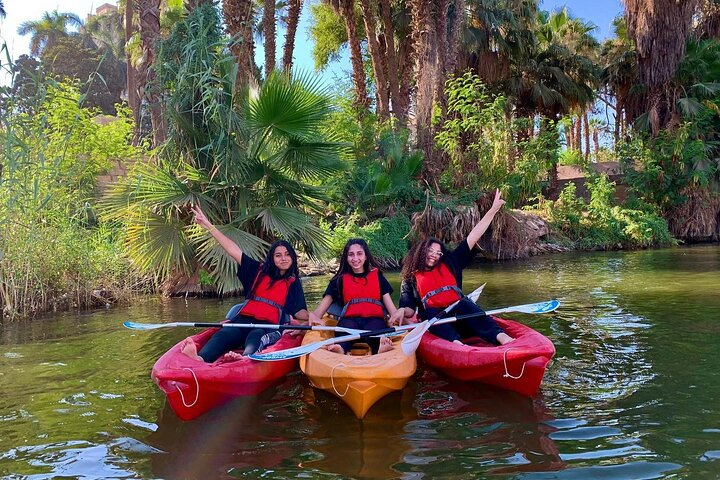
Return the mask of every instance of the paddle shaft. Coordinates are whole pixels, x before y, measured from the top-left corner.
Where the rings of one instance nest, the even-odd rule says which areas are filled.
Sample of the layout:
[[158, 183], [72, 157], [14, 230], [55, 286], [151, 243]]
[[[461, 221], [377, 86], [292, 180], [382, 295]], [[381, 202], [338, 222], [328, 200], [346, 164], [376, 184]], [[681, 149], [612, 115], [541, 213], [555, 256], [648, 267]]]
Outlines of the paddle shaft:
[[174, 322], [163, 324], [146, 324], [127, 321], [122, 324], [127, 328], [141, 330], [147, 330], [164, 328], [183, 327], [212, 328], [259, 328], [284, 331], [287, 330], [305, 330], [328, 331], [339, 331], [352, 334], [364, 332], [364, 330], [353, 329], [344, 327], [317, 325], [295, 325], [285, 324], [281, 325], [271, 324], [235, 323], [226, 322], [222, 323], [202, 322]]

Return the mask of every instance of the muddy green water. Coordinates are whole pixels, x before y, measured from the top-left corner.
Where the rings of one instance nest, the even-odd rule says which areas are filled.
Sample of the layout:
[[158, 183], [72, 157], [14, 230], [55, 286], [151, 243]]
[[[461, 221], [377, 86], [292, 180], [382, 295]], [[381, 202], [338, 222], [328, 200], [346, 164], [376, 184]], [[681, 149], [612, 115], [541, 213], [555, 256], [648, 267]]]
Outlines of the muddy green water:
[[[514, 263], [485, 264], [465, 274], [466, 289], [488, 281], [480, 303], [488, 308], [559, 298], [563, 306], [554, 314], [543, 316], [512, 316], [549, 336], [558, 350], [539, 394], [534, 400], [480, 385], [454, 382], [421, 367], [404, 391], [384, 398], [360, 422], [341, 401], [313, 389], [299, 372], [257, 397], [241, 398], [192, 422], [178, 421], [148, 376], [155, 359], [190, 331], [174, 329], [141, 332], [124, 329], [121, 322], [216, 321], [233, 303], [194, 299], [148, 300], [136, 306], [3, 324], [0, 331], [0, 478], [387, 478], [648, 479], [655, 478], [720, 479], [720, 247], [706, 246], [653, 251], [555, 255]], [[310, 305], [314, 306], [328, 279], [315, 277], [304, 282]], [[388, 275], [397, 288], [397, 273]]]

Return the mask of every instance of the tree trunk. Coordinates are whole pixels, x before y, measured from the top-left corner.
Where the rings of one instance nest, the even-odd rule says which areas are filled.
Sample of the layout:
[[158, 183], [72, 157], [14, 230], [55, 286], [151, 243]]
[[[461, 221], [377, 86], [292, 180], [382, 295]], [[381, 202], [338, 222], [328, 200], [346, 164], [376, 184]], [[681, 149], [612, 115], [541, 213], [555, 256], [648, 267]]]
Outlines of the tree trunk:
[[670, 84], [684, 55], [686, 42], [699, 0], [625, 0], [625, 9], [629, 33], [635, 42], [641, 82], [648, 88], [646, 104], [651, 128], [651, 132], [654, 136], [669, 123], [675, 108], [673, 100], [675, 87]]
[[[133, 144], [139, 143], [140, 123], [140, 102], [137, 84], [137, 72], [132, 63], [129, 53], [125, 53], [127, 66], [126, 77], [126, 85], [128, 100], [128, 104], [132, 112], [134, 127]], [[134, 32], [133, 24], [135, 0], [126, 0], [125, 9], [125, 45], [128, 45]]]
[[223, 0], [223, 14], [226, 26], [227, 32], [232, 38], [232, 42], [230, 46], [231, 52], [235, 55], [238, 65], [237, 82], [237, 86], [241, 88], [248, 85], [251, 79], [255, 78], [254, 45], [252, 28], [253, 24], [253, 0]]
[[161, 0], [140, 0], [139, 5], [139, 29], [143, 54], [143, 59], [138, 69], [138, 86], [141, 91], [141, 97], [147, 101], [153, 130], [153, 145], [158, 146], [165, 141], [167, 128], [162, 116], [162, 109], [160, 103], [159, 87], [155, 82], [155, 73], [153, 67], [155, 60], [155, 45], [160, 35], [160, 8]]
[[415, 113], [415, 125], [417, 145], [425, 154], [422, 178], [439, 192], [438, 180], [445, 166], [445, 161], [434, 149], [434, 133], [431, 120], [432, 110], [435, 103], [444, 105], [444, 92], [441, 86], [444, 86], [445, 76], [443, 56], [447, 50], [447, 0], [437, 0], [431, 3], [421, 0], [410, 0], [409, 4], [412, 16], [412, 32], [414, 48], [416, 56], [415, 68], [416, 82]]
[[376, 82], [377, 114], [381, 120], [387, 120], [389, 117], [389, 98], [386, 72], [383, 67], [382, 55], [377, 37], [377, 32], [375, 20], [375, 13], [372, 8], [370, 0], [360, 0], [363, 17], [368, 43], [369, 51]]
[[586, 161], [589, 159], [590, 153], [590, 128], [588, 114], [586, 110], [582, 116], [584, 127], [585, 152], [584, 157]]
[[294, 47], [297, 28], [302, 9], [303, 0], [289, 0], [287, 26], [283, 55], [283, 70], [290, 75], [292, 68]]
[[355, 21], [354, 0], [340, 0], [339, 5], [339, 12], [345, 22], [352, 68], [353, 72], [352, 75], [355, 92], [355, 99], [354, 103], [357, 108], [368, 109], [370, 103], [368, 98], [360, 41], [357, 30]]
[[268, 78], [275, 69], [276, 43], [275, 12], [275, 0], [264, 0], [263, 17], [263, 30], [265, 45], [264, 51], [265, 53], [265, 78]]
[[597, 161], [597, 157], [600, 149], [599, 140], [599, 129], [594, 127], [592, 133], [594, 149], [596, 158], [596, 162]]
[[452, 0], [454, 14], [451, 20], [451, 27], [449, 35], [448, 50], [446, 57], [447, 61], [446, 67], [448, 72], [454, 72], [458, 65], [458, 61], [462, 55], [460, 53], [461, 49], [462, 35], [466, 28], [465, 21], [465, 16], [466, 4], [465, 0]]
[[383, 35], [386, 52], [384, 58], [387, 65], [387, 78], [389, 87], [390, 107], [392, 113], [398, 120], [401, 125], [405, 125], [407, 118], [407, 111], [402, 109], [402, 105], [399, 80], [400, 72], [398, 64], [394, 37], [395, 31], [392, 21], [390, 0], [379, 0], [379, 7], [384, 31]]

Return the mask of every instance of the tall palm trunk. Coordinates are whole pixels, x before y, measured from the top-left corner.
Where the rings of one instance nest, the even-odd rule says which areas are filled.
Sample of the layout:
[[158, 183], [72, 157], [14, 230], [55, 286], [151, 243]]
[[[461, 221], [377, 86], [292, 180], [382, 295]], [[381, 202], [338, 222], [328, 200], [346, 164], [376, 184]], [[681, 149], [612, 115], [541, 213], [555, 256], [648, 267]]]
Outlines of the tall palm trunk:
[[588, 160], [590, 153], [590, 128], [588, 114], [586, 110], [582, 116], [584, 132], [585, 147], [585, 151], [584, 156], [585, 160]]
[[360, 0], [364, 23], [368, 41], [369, 52], [371, 57], [372, 65], [375, 76], [376, 84], [377, 114], [381, 120], [385, 120], [389, 118], [390, 111], [389, 102], [389, 96], [386, 71], [383, 66], [382, 54], [377, 36], [377, 31], [375, 19], [375, 13], [372, 8], [370, 0]]
[[673, 97], [675, 88], [671, 85], [671, 81], [685, 52], [685, 45], [692, 23], [693, 15], [700, 0], [625, 0], [625, 9], [629, 32], [635, 41], [641, 81], [647, 88], [648, 93], [646, 103], [652, 134], [655, 135], [669, 124], [675, 109]]
[[294, 47], [297, 28], [302, 9], [303, 0], [289, 0], [287, 25], [283, 55], [283, 70], [288, 73], [290, 73], [292, 69]]
[[424, 152], [425, 156], [422, 175], [426, 182], [439, 190], [438, 179], [444, 168], [444, 162], [434, 147], [434, 134], [431, 122], [432, 107], [436, 103], [444, 106], [444, 97], [443, 88], [445, 79], [444, 58], [447, 48], [447, 0], [436, 0], [432, 2], [421, 0], [408, 0], [412, 17], [412, 31], [415, 56], [416, 93], [415, 104], [415, 126], [418, 148]]
[[[127, 66], [126, 75], [126, 85], [128, 100], [128, 104], [132, 112], [135, 127], [135, 132], [133, 142], [135, 145], [139, 141], [140, 121], [140, 102], [137, 85], [137, 72], [131, 61], [130, 55], [126, 50], [125, 54]], [[135, 0], [126, 0], [125, 5], [124, 21], [125, 31], [125, 45], [128, 45], [134, 32], [133, 24]]]
[[384, 32], [383, 36], [385, 47], [385, 54], [384, 59], [387, 66], [387, 77], [390, 100], [390, 107], [393, 114], [399, 121], [402, 126], [406, 123], [407, 111], [402, 109], [403, 102], [401, 98], [399, 78], [400, 74], [398, 63], [394, 36], [395, 30], [392, 21], [390, 0], [380, 0], [379, 5], [380, 15], [382, 22]]
[[138, 87], [142, 91], [141, 95], [148, 103], [153, 131], [153, 142], [156, 147], [165, 141], [167, 128], [163, 119], [160, 102], [159, 87], [155, 82], [154, 62], [156, 57], [155, 52], [156, 41], [160, 38], [160, 6], [161, 0], [139, 0], [138, 4], [139, 10], [139, 28], [143, 58], [138, 70]]
[[246, 86], [255, 76], [254, 45], [252, 28], [253, 22], [253, 0], [223, 0], [223, 16], [225, 21], [227, 33], [232, 37], [233, 41], [230, 47], [231, 51], [237, 60], [238, 66], [237, 81], [238, 87]]
[[347, 34], [352, 70], [352, 75], [355, 92], [355, 98], [354, 103], [356, 107], [363, 109], [367, 109], [370, 103], [368, 97], [359, 36], [357, 31], [354, 6], [354, 0], [339, 0], [333, 3], [333, 7], [337, 10], [344, 20]]
[[268, 78], [275, 69], [276, 43], [275, 12], [275, 0], [264, 0], [263, 18], [262, 25], [263, 25], [265, 59], [265, 78]]

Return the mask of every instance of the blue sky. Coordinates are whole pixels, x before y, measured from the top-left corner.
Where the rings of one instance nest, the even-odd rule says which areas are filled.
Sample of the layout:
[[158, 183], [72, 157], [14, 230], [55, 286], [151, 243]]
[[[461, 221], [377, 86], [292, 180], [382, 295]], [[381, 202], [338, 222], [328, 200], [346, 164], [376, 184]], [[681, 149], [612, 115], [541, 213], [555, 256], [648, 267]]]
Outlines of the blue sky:
[[[107, 3], [115, 4], [116, 0], [5, 0], [5, 5], [8, 17], [0, 22], [0, 37], [7, 45], [13, 59], [29, 51], [29, 37], [17, 36], [17, 26], [24, 21], [40, 19], [44, 12], [55, 10], [75, 13], [83, 19], [98, 6]], [[593, 1], [585, 0], [562, 1], [558, 0], [542, 0], [541, 9], [553, 10], [566, 5], [572, 15], [593, 23], [598, 27], [594, 34], [600, 41], [611, 36], [611, 22], [623, 9], [620, 0]], [[312, 46], [308, 33], [309, 3], [317, 0], [306, 1], [297, 35], [295, 53], [295, 65], [305, 71], [313, 71], [314, 67], [311, 54]], [[350, 70], [349, 62], [346, 54], [340, 61], [330, 66], [322, 75], [330, 81], [334, 76]], [[281, 56], [282, 38], [278, 43], [278, 60]], [[0, 83], [7, 83], [7, 77], [1, 76]], [[263, 59], [260, 51], [257, 59], [260, 64]]]

